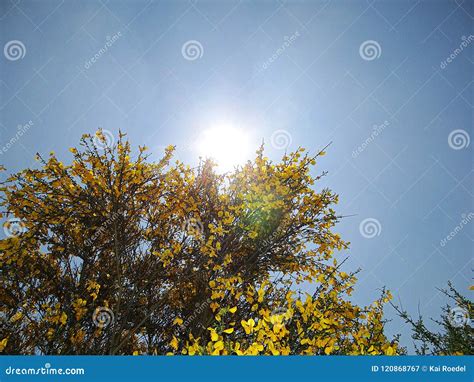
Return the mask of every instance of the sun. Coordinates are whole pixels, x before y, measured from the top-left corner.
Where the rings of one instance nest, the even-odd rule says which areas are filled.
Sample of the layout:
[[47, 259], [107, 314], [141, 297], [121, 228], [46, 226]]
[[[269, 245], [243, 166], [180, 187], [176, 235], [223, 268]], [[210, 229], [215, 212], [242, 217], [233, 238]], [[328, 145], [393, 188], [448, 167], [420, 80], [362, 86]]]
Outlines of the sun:
[[214, 127], [204, 130], [199, 136], [196, 143], [196, 148], [198, 153], [201, 157], [213, 159], [216, 163], [220, 171], [227, 171], [232, 170], [235, 166], [243, 164], [246, 160], [250, 159], [251, 151], [250, 134], [243, 129], [234, 127], [227, 124], [221, 124]]

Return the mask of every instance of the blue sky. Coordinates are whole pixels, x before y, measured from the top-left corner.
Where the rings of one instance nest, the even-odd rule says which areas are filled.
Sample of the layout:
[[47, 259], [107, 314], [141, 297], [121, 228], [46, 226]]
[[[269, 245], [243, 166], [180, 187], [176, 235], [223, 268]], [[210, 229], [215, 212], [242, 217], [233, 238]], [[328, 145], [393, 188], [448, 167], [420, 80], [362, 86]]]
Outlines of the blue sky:
[[[127, 133], [133, 143], [149, 145], [156, 159], [167, 144], [177, 144], [177, 158], [192, 163], [198, 159], [194, 146], [205, 129], [231, 125], [248, 135], [252, 150], [264, 139], [270, 157], [277, 159], [286, 151], [302, 146], [313, 152], [332, 142], [326, 156], [319, 163], [319, 171], [329, 171], [319, 187], [329, 187], [341, 195], [338, 212], [347, 216], [337, 228], [351, 244], [347, 269], [362, 268], [354, 299], [364, 305], [378, 296], [380, 287], [387, 286], [408, 311], [436, 317], [445, 301], [436, 288], [445, 286], [449, 279], [464, 294], [472, 283], [473, 223], [472, 119], [473, 107], [473, 3], [468, 1], [169, 1], [4, 1], [0, 3], [2, 55], [0, 59], [0, 162], [12, 172], [34, 165], [34, 153], [54, 151], [66, 161], [71, 158], [67, 148], [77, 144], [81, 135], [101, 127], [115, 137], [119, 129]], [[391, 309], [387, 309], [390, 333], [402, 333], [405, 346], [411, 342], [407, 331]]]

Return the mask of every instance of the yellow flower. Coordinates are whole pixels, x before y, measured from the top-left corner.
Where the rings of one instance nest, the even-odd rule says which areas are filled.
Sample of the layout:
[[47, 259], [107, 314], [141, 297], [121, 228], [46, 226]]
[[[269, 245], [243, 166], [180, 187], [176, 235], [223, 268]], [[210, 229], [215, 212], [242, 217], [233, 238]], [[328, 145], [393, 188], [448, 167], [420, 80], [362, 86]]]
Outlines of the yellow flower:
[[15, 322], [19, 320], [23, 317], [23, 313], [21, 312], [17, 312], [16, 314], [11, 317], [10, 322]]
[[219, 355], [221, 350], [224, 349], [224, 343], [221, 341], [219, 341], [214, 344], [214, 352], [213, 350], [212, 355]]
[[181, 318], [177, 317], [176, 317], [173, 322], [173, 325], [182, 325], [183, 321]]
[[276, 349], [275, 348], [273, 342], [270, 342], [268, 345], [268, 347], [272, 353], [272, 355], [280, 355], [280, 352]]
[[376, 355], [377, 353], [377, 352], [372, 345], [367, 349], [367, 353], [371, 354], [372, 355]]
[[234, 308], [230, 308], [229, 311], [230, 312], [233, 314], [237, 311], [237, 307], [232, 307]]
[[395, 354], [395, 350], [390, 346], [389, 345], [385, 351], [385, 354], [389, 356], [391, 356]]
[[210, 329], [211, 333], [211, 341], [215, 342], [217, 341], [219, 337], [215, 330], [216, 329]]
[[333, 350], [333, 346], [329, 346], [325, 348], [324, 351], [326, 355], [332, 354], [331, 353]]
[[0, 352], [2, 352], [6, 346], [8, 341], [8, 338], [4, 338], [1, 342], [0, 340]]
[[178, 341], [174, 335], [173, 338], [170, 343], [170, 346], [175, 350], [179, 349], [178, 348]]
[[60, 320], [61, 325], [65, 325], [67, 321], [67, 316], [68, 318], [67, 314], [63, 312], [61, 315]]
[[253, 332], [253, 329], [255, 325], [255, 321], [252, 318], [247, 321], [247, 322], [243, 320], [242, 319], [241, 323], [247, 335]]
[[255, 342], [249, 347], [248, 352], [248, 354], [251, 355], [258, 355], [259, 352], [263, 350], [263, 345]]
[[285, 325], [281, 324], [278, 323], [274, 325], [273, 328], [273, 332], [276, 334], [278, 334], [280, 331], [284, 326]]
[[223, 333], [230, 334], [234, 332], [234, 328], [229, 328], [222, 331], [225, 332]]
[[321, 318], [320, 320], [320, 324], [323, 329], [326, 329], [330, 327], [331, 321], [331, 320], [325, 318]]
[[86, 300], [82, 299], [78, 298], [80, 299], [76, 299], [72, 304], [73, 308], [74, 308], [76, 320], [80, 320], [84, 315], [87, 311], [87, 308], [85, 307], [86, 303]]
[[51, 340], [52, 336], [53, 338], [54, 333], [54, 329], [50, 328], [50, 330], [49, 328], [46, 335], [49, 340]]

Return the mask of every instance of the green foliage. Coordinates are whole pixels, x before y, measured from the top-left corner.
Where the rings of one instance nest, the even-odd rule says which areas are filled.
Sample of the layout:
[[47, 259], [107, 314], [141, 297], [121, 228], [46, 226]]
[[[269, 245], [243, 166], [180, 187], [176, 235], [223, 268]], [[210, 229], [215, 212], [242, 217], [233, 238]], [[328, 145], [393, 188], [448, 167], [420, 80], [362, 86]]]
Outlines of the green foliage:
[[449, 289], [440, 291], [445, 295], [455, 304], [452, 306], [448, 304], [442, 308], [442, 312], [440, 318], [431, 320], [440, 328], [439, 332], [431, 331], [427, 326], [421, 315], [415, 320], [405, 311], [395, 306], [398, 313], [412, 329], [412, 337], [415, 341], [415, 349], [417, 354], [422, 355], [470, 355], [474, 354], [474, 331], [472, 326], [473, 308], [472, 302], [467, 298], [463, 296], [453, 287], [451, 283], [448, 283]]

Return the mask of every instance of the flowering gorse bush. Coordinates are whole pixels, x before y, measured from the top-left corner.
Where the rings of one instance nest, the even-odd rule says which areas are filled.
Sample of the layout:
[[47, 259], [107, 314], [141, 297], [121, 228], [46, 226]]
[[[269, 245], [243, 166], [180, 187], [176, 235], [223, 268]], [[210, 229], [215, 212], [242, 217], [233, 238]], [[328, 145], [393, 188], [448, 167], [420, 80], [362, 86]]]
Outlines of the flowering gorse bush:
[[[84, 135], [79, 148], [71, 148], [72, 162], [64, 165], [52, 152], [48, 158], [38, 156], [41, 168], [24, 170], [8, 177], [1, 187], [4, 218], [21, 222], [23, 229], [0, 241], [1, 261], [4, 278], [1, 293], [3, 310], [0, 348], [6, 353], [39, 354], [274, 354], [398, 354], [397, 338], [390, 341], [384, 334], [383, 305], [392, 297], [384, 290], [378, 300], [366, 307], [355, 306], [349, 299], [356, 281], [355, 274], [343, 272], [335, 251], [345, 251], [348, 246], [332, 229], [340, 218], [333, 209], [339, 198], [330, 189], [315, 190], [320, 177], [310, 174], [323, 151], [312, 157], [302, 149], [286, 155], [276, 164], [265, 157], [263, 147], [257, 151], [255, 159], [227, 174], [217, 174], [211, 161], [203, 161], [196, 169], [172, 160], [174, 147], [169, 146], [159, 162], [151, 162], [142, 146], [135, 157], [124, 134], [112, 145], [105, 145], [106, 138], [100, 130], [95, 137]], [[96, 141], [104, 143], [99, 149]]]

